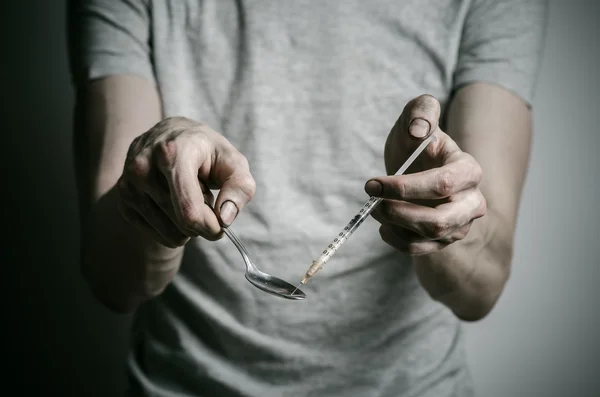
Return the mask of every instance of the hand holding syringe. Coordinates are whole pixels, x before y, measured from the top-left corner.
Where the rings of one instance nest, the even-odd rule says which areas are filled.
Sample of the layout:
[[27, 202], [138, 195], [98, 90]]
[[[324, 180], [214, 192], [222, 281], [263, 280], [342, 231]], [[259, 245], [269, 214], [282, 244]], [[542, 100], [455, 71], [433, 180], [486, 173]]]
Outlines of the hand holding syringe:
[[[305, 274], [298, 286], [305, 284], [314, 276], [354, 232], [371, 213], [383, 199], [376, 197], [371, 197], [354, 217], [338, 235], [327, 247], [318, 258], [314, 261]], [[435, 135], [432, 134], [420, 144], [417, 148], [399, 169], [395, 175], [401, 175], [405, 172], [418, 156], [427, 146], [430, 142], [435, 141]]]

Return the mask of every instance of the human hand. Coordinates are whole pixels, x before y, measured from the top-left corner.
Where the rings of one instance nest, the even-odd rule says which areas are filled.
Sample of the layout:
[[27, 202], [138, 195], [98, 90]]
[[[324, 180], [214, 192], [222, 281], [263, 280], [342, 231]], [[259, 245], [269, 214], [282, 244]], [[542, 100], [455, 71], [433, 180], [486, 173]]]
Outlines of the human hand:
[[[200, 236], [209, 240], [215, 240], [222, 237], [221, 225], [227, 226], [231, 224], [239, 212], [255, 194], [255, 182], [250, 172], [247, 160], [227, 139], [207, 126], [185, 118], [168, 118], [158, 123], [152, 128], [134, 140], [130, 146], [122, 175], [117, 184], [119, 210], [122, 216], [139, 230], [166, 247], [173, 248], [182, 246], [192, 237]], [[216, 203], [210, 189], [220, 189]]]
[[[369, 195], [385, 198], [371, 215], [381, 223], [380, 233], [383, 240], [400, 251], [413, 255], [422, 255], [438, 251], [453, 243], [466, 237], [474, 220], [486, 214], [486, 201], [479, 188], [482, 177], [482, 169], [474, 158], [460, 149], [453, 139], [439, 128], [440, 104], [435, 98], [429, 95], [424, 95], [409, 101], [387, 138], [384, 153], [387, 176], [373, 178], [366, 183], [365, 190]], [[421, 142], [433, 133], [437, 139], [430, 143], [414, 162], [404, 175], [393, 175]]]

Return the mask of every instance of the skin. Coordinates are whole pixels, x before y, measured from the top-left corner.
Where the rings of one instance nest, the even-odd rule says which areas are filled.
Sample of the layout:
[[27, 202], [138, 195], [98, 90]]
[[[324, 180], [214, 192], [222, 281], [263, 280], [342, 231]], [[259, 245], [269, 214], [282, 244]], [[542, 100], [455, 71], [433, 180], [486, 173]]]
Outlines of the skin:
[[[156, 88], [146, 80], [131, 76], [114, 76], [92, 82], [78, 91], [75, 115], [75, 146], [78, 184], [82, 213], [82, 271], [97, 299], [114, 312], [125, 313], [134, 311], [139, 304], [161, 293], [179, 269], [185, 243], [192, 237], [198, 236], [211, 240], [222, 238], [221, 225], [228, 225], [254, 194], [256, 184], [249, 171], [246, 159], [222, 136], [203, 124], [183, 118], [170, 118], [161, 121], [160, 99]], [[210, 188], [221, 188], [215, 202]]]
[[[139, 304], [161, 293], [179, 269], [184, 246], [193, 236], [214, 240], [222, 238], [221, 225], [229, 225], [254, 195], [255, 185], [246, 160], [225, 138], [204, 124], [184, 118], [162, 119], [158, 90], [149, 82], [133, 76], [113, 76], [91, 82], [78, 91], [75, 115], [75, 145], [82, 218], [82, 272], [99, 301], [117, 313], [133, 312]], [[381, 224], [382, 239], [397, 249], [412, 255], [419, 280], [432, 297], [450, 307], [459, 318], [472, 321], [482, 318], [492, 309], [508, 277], [512, 252], [512, 242], [519, 200], [528, 160], [530, 132], [530, 116], [527, 107], [516, 97], [501, 88], [484, 84], [473, 84], [460, 90], [449, 107], [447, 134], [439, 128], [439, 103], [432, 96], [422, 96], [408, 103], [387, 139], [384, 155], [388, 174], [392, 174], [428, 133], [435, 133], [437, 138], [410, 168], [410, 175], [376, 177], [365, 185], [367, 193], [386, 198], [373, 215]], [[420, 125], [426, 129], [416, 138], [409, 135]], [[209, 189], [220, 189], [215, 200]], [[506, 162], [506, 153], [511, 153], [511, 161]]]
[[412, 126], [422, 125], [426, 128], [419, 136], [435, 134], [437, 141], [429, 144], [405, 175], [376, 177], [366, 183], [365, 192], [386, 198], [373, 213], [373, 217], [381, 223], [380, 232], [382, 239], [395, 248], [412, 256], [417, 276], [432, 298], [445, 304], [460, 318], [466, 321], [480, 320], [490, 313], [502, 292], [510, 273], [514, 236], [519, 204], [529, 159], [531, 136], [531, 115], [528, 107], [516, 96], [501, 87], [489, 84], [476, 83], [459, 90], [449, 106], [447, 117], [447, 133], [439, 127], [440, 105], [436, 99], [426, 95], [409, 102], [388, 137], [385, 148], [385, 161], [388, 174], [393, 174], [420, 142], [411, 136]]

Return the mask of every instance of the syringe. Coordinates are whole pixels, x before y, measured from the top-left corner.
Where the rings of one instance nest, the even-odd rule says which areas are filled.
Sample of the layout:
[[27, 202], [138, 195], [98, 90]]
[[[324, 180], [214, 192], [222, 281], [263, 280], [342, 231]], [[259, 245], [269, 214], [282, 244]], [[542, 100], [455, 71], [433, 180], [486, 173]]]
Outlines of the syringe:
[[[376, 197], [371, 197], [360, 210], [331, 243], [329, 244], [318, 258], [314, 260], [302, 279], [298, 286], [305, 284], [315, 275], [344, 243], [371, 213], [383, 199]], [[405, 172], [418, 156], [427, 146], [428, 144], [436, 139], [434, 134], [432, 134], [420, 144], [394, 175], [401, 175]]]

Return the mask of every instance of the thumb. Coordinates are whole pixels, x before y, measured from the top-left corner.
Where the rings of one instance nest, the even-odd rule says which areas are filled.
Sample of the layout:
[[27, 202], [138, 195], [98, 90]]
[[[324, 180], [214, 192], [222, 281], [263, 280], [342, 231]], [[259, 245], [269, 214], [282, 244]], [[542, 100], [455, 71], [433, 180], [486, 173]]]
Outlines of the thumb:
[[399, 119], [394, 128], [400, 130], [395, 133], [406, 134], [407, 132], [409, 137], [421, 141], [425, 139], [438, 128], [441, 109], [439, 101], [433, 96], [426, 94], [415, 98], [407, 103]]
[[402, 163], [419, 144], [438, 129], [441, 107], [439, 101], [431, 95], [426, 94], [415, 98], [408, 102], [404, 108], [400, 116], [392, 128], [386, 141], [384, 153], [386, 167], [389, 173], [395, 173]]
[[230, 225], [245, 206], [254, 196], [256, 189], [256, 183], [250, 172], [247, 160], [242, 154], [236, 151], [227, 155], [221, 154], [217, 157], [220, 159], [213, 165], [213, 180], [216, 182], [220, 189], [214, 206], [215, 212], [222, 225], [226, 227]]

